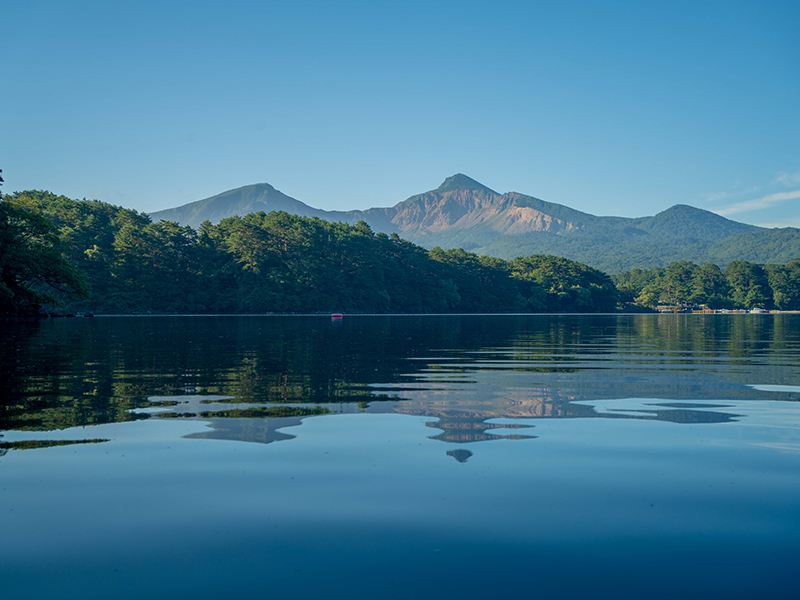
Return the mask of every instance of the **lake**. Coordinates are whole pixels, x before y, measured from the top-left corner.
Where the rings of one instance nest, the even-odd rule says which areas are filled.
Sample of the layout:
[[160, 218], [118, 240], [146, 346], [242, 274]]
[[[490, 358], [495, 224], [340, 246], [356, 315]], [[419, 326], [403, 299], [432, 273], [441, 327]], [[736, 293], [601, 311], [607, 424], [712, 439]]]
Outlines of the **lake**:
[[798, 598], [800, 572], [800, 315], [735, 315], [348, 316], [341, 321], [318, 316], [109, 317], [0, 322], [0, 516], [0, 587], [7, 598], [477, 598], [514, 596], [554, 598]]

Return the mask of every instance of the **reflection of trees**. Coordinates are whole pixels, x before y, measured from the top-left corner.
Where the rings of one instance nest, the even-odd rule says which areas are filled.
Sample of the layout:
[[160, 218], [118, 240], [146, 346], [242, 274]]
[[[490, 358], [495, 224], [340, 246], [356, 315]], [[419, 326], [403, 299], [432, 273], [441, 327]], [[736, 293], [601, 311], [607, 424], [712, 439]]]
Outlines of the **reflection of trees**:
[[[390, 405], [399, 413], [438, 417], [439, 439], [458, 442], [494, 438], [487, 420], [498, 418], [563, 418], [597, 416], [593, 408], [573, 401], [639, 397], [682, 400], [778, 398], [743, 386], [754, 383], [800, 385], [800, 317], [793, 315], [734, 315], [550, 316], [515, 317], [347, 317], [335, 327], [325, 317], [205, 317], [60, 319], [43, 322], [7, 321], [0, 326], [0, 375], [3, 385], [0, 407], [0, 429], [48, 430], [145, 418], [129, 410], [151, 405], [148, 398], [219, 395], [241, 402], [269, 405], [354, 405], [394, 396], [404, 400]], [[681, 422], [708, 422], [709, 411], [662, 406], [641, 417]]]
[[[588, 398], [606, 398], [631, 396], [654, 397], [701, 398], [707, 396], [710, 390], [718, 398], [753, 398], [753, 393], [741, 385], [764, 381], [789, 384], [798, 379], [797, 370], [785, 369], [785, 360], [775, 358], [786, 353], [786, 360], [795, 360], [800, 346], [797, 315], [627, 315], [582, 317], [560, 316], [549, 320], [549, 329], [522, 328], [513, 335], [510, 348], [495, 348], [474, 358], [472, 369], [506, 368], [541, 373], [536, 382], [542, 385], [570, 390], [573, 395]], [[469, 358], [461, 363], [469, 371]]]
[[72, 327], [72, 320], [54, 321], [16, 321], [4, 323], [0, 333], [3, 342], [0, 346], [0, 372], [3, 382], [3, 400], [0, 404], [0, 426], [4, 429], [48, 430], [138, 419], [146, 416], [129, 414], [127, 410], [142, 404], [147, 396], [137, 397], [133, 394], [118, 395], [112, 372], [113, 360], [97, 357], [96, 330], [91, 327]]
[[4, 392], [0, 408], [0, 428], [45, 430], [146, 418], [147, 414], [130, 414], [131, 409], [148, 406], [152, 396], [221, 395], [242, 402], [273, 403], [362, 403], [373, 398], [370, 383], [396, 380], [401, 374], [420, 368], [406, 359], [458, 335], [458, 323], [452, 319], [430, 320], [424, 325], [418, 320], [365, 319], [351, 320], [334, 328], [326, 317], [195, 317], [191, 318], [108, 318], [5, 322], [0, 330], [0, 369]]
[[64, 440], [30, 440], [0, 443], [0, 456], [4, 455], [8, 449], [15, 449], [19, 450], [24, 449], [46, 448], [79, 444], [101, 443], [110, 441], [109, 439], [96, 439]]

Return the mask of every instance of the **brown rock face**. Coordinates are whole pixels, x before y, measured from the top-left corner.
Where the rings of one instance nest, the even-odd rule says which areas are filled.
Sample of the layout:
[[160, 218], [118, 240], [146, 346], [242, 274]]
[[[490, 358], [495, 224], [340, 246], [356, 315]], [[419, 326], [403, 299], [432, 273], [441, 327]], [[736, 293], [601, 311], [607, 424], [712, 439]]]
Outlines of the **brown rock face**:
[[442, 193], [435, 191], [422, 194], [396, 206], [396, 212], [391, 221], [402, 232], [425, 232], [436, 233], [454, 229], [467, 229], [484, 223], [500, 233], [515, 234], [534, 232], [546, 232], [555, 233], [573, 228], [574, 226], [530, 207], [516, 204], [518, 194], [505, 194], [501, 195], [480, 190], [454, 190]]

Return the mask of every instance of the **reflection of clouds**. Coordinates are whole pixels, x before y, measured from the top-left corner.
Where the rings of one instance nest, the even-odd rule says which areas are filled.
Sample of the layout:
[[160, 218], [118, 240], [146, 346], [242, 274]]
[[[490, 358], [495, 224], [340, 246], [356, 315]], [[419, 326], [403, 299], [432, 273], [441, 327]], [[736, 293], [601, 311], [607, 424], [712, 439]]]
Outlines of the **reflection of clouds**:
[[760, 391], [775, 392], [796, 393], [800, 393], [800, 386], [782, 385], [762, 384], [751, 384], [747, 386], [755, 390]]
[[753, 446], [767, 448], [781, 451], [785, 452], [796, 453], [800, 453], [800, 443], [754, 443]]

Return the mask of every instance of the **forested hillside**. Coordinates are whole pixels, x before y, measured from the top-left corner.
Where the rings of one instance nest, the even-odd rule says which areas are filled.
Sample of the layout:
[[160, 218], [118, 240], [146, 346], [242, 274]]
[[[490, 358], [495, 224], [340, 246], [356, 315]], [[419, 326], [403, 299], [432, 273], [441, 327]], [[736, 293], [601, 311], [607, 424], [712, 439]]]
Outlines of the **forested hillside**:
[[[104, 313], [197, 313], [344, 312], [396, 313], [493, 312], [609, 312], [621, 307], [652, 309], [657, 306], [800, 310], [800, 258], [784, 264], [759, 264], [741, 260], [730, 260], [724, 270], [716, 265], [677, 261], [663, 268], [635, 269], [611, 277], [579, 262], [550, 255], [533, 255], [508, 261], [460, 250], [425, 249], [394, 234], [376, 233], [363, 221], [353, 225], [279, 212], [259, 212], [201, 224], [198, 230], [169, 221], [152, 222], [146, 214], [97, 201], [77, 201], [47, 192], [31, 191], [5, 196], [0, 202], [0, 315], [33, 314], [60, 305], [62, 311]], [[751, 232], [740, 235], [745, 244]], [[642, 224], [658, 228], [658, 222]]]
[[695, 306], [704, 305], [714, 309], [749, 309], [759, 308], [769, 310], [800, 310], [800, 259], [795, 259], [784, 265], [774, 264], [761, 265], [741, 260], [730, 262], [724, 270], [714, 264], [699, 265], [686, 261], [679, 261], [662, 268], [656, 268], [648, 270], [637, 269], [613, 276], [623, 302], [651, 308], [658, 306]]
[[[77, 201], [47, 192], [31, 191], [7, 195], [0, 204], [5, 212], [16, 211], [31, 220], [46, 223], [51, 251], [64, 254], [64, 269], [73, 269], [76, 276], [58, 281], [37, 277], [20, 280], [0, 298], [0, 314], [17, 314], [60, 297], [66, 311], [106, 313], [239, 313], [343, 311], [352, 312], [509, 312], [540, 311], [595, 312], [613, 311], [617, 303], [617, 290], [608, 275], [574, 261], [551, 256], [538, 256], [506, 261], [458, 250], [424, 249], [395, 235], [375, 234], [365, 222], [351, 225], [292, 215], [285, 212], [258, 213], [224, 219], [215, 225], [205, 221], [197, 230], [168, 221], [153, 223], [145, 214], [97, 201]], [[13, 274], [6, 267], [24, 242], [23, 238], [4, 238], [0, 254], [4, 281]]]

